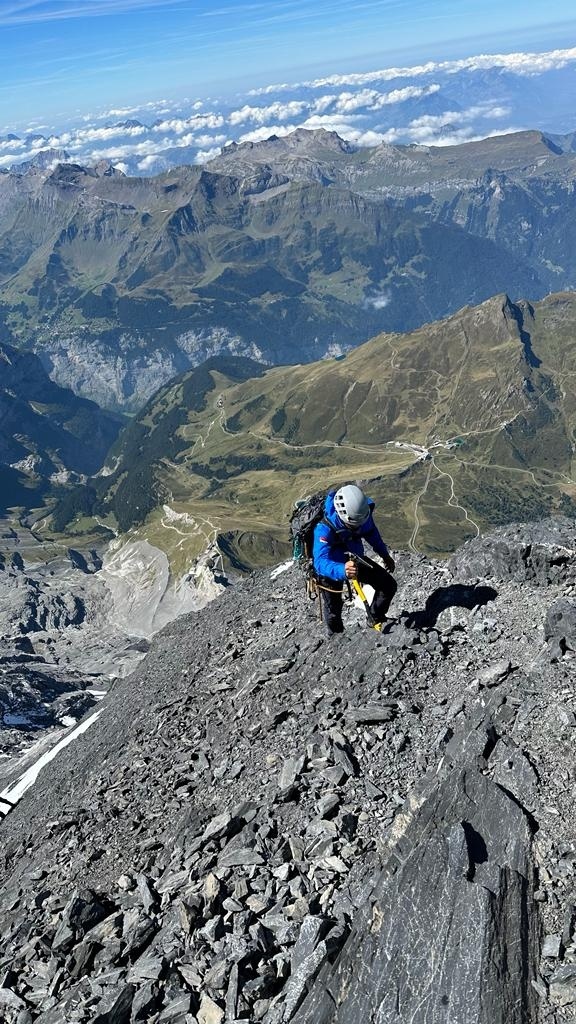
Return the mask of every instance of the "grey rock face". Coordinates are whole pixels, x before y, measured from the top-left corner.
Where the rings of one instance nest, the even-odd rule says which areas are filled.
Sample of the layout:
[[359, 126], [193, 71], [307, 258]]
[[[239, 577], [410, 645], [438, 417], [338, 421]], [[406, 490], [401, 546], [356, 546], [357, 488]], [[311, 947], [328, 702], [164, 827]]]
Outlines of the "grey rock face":
[[[70, 725], [92, 708], [117, 676], [125, 675], [146, 653], [151, 635], [174, 617], [203, 604], [220, 591], [222, 584], [215, 583], [209, 557], [199, 560], [195, 574], [175, 583], [171, 578], [166, 554], [146, 543], [127, 544], [101, 558], [94, 549], [83, 553], [71, 548], [67, 557], [54, 558], [28, 530], [20, 529], [2, 540], [7, 556], [0, 559], [0, 752], [13, 760], [51, 729]], [[10, 761], [0, 761], [0, 779], [11, 773]]]
[[553, 583], [564, 581], [576, 582], [576, 568], [574, 564], [573, 554], [576, 541], [576, 526], [573, 520], [560, 518], [521, 526], [515, 524], [495, 530], [486, 538], [480, 537], [467, 542], [450, 560], [451, 569], [462, 578], [483, 580], [487, 578], [513, 579], [519, 582]]
[[88, 336], [84, 332], [57, 338], [53, 336], [38, 338], [38, 354], [51, 378], [63, 387], [95, 402], [105, 409], [136, 411], [168, 380], [214, 356], [223, 355], [243, 356], [258, 361], [265, 361], [261, 351], [256, 344], [243, 340], [226, 328], [217, 327], [183, 331], [159, 347], [150, 343], [147, 337], [136, 332], [117, 331], [113, 340], [108, 337]]
[[[100, 468], [108, 450], [117, 436], [122, 422], [120, 417], [112, 416], [66, 387], [61, 387], [50, 379], [39, 358], [31, 352], [22, 352], [0, 341], [0, 468], [4, 473], [2, 488], [10, 488], [10, 471], [29, 475], [29, 486], [38, 489], [36, 494], [30, 493], [28, 507], [33, 507], [42, 491], [39, 479], [61, 474], [65, 478], [71, 474], [94, 473]], [[25, 499], [12, 497], [7, 506], [27, 504]], [[4, 510], [3, 502], [9, 496], [0, 494], [0, 509]]]
[[524, 812], [495, 785], [477, 773], [455, 770], [434, 790], [415, 815], [384, 868], [367, 907], [360, 910], [351, 935], [334, 966], [323, 972], [294, 1020], [302, 1024], [364, 1020], [426, 1022], [443, 1019], [448, 1024], [517, 1024], [534, 1018], [537, 999], [529, 981], [535, 974], [538, 950], [537, 928], [531, 910], [534, 887], [530, 828]]
[[560, 657], [570, 652], [572, 656], [576, 656], [576, 603], [564, 599], [560, 599], [552, 604], [548, 610], [544, 626], [544, 633], [545, 639], [550, 647], [553, 656]]

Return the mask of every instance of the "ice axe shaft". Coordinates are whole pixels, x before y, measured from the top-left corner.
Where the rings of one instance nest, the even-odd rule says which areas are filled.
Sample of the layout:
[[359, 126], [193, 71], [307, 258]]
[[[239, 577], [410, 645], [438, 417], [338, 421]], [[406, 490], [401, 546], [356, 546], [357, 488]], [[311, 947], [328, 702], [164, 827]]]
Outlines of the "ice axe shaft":
[[[382, 627], [381, 623], [376, 622], [373, 615], [365, 593], [358, 579], [354, 578], [350, 580], [350, 581], [356, 593], [363, 604], [369, 625], [376, 630], [380, 631]], [[365, 561], [353, 553], [347, 552], [347, 557], [356, 564], [360, 561]]]

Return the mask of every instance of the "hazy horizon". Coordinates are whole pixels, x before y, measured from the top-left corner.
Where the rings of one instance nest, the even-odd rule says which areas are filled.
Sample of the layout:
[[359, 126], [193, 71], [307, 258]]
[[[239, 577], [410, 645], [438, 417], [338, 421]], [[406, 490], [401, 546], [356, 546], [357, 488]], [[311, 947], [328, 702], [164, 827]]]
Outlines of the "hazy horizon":
[[567, 0], [543, 7], [535, 0], [511, 0], [506, 6], [492, 0], [479, 5], [471, 0], [276, 0], [273, 6], [260, 0], [225, 0], [221, 7], [205, 0], [108, 0], [0, 0], [3, 59], [0, 75], [0, 132], [23, 130], [30, 124], [61, 128], [78, 117], [92, 118], [108, 107], [142, 106], [165, 98], [171, 104], [214, 98], [232, 101], [234, 94], [283, 82], [403, 65], [458, 59], [482, 53], [540, 52], [566, 48], [576, 41], [576, 19]]

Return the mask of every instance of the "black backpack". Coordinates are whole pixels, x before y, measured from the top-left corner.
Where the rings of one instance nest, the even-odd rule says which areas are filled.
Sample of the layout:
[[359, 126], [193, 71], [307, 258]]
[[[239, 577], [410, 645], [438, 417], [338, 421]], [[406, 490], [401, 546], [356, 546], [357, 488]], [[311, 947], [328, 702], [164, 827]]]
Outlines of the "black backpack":
[[[290, 518], [290, 535], [293, 547], [293, 557], [299, 564], [308, 578], [314, 574], [312, 558], [314, 528], [320, 522], [324, 522], [333, 529], [332, 525], [324, 518], [324, 508], [327, 496], [326, 492], [317, 492], [297, 502]], [[328, 493], [335, 493], [335, 489]]]

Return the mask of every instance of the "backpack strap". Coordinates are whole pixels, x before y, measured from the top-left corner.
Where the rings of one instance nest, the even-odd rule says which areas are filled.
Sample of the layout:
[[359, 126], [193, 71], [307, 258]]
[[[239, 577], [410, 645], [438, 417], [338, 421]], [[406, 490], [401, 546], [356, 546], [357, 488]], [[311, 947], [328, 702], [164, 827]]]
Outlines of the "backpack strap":
[[306, 557], [311, 559], [312, 555], [313, 533], [316, 526], [322, 524], [328, 526], [333, 533], [336, 532], [334, 526], [326, 517], [323, 517], [318, 520], [313, 529], [310, 533], [309, 538], [304, 545], [304, 553]]

